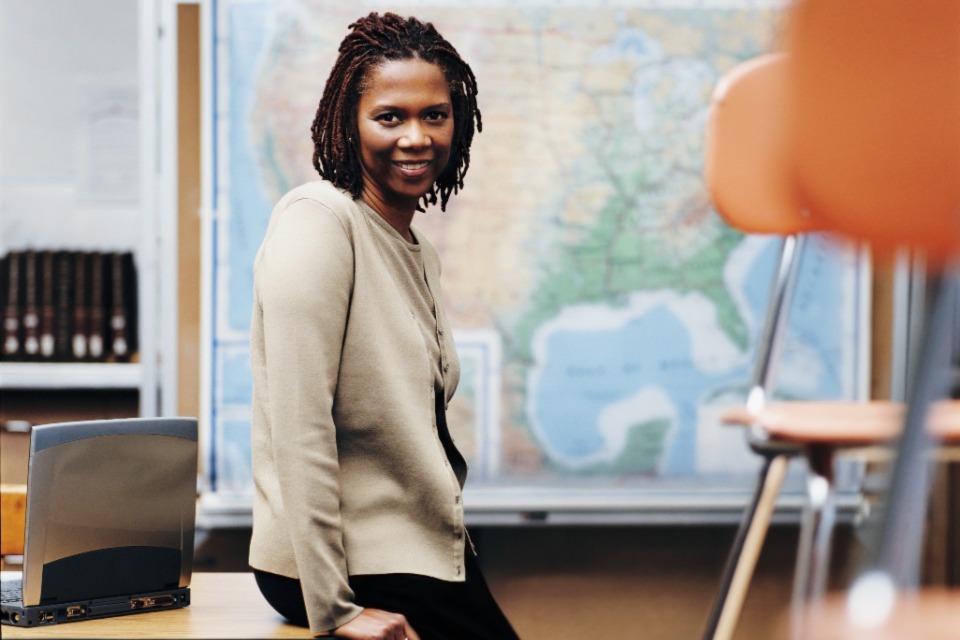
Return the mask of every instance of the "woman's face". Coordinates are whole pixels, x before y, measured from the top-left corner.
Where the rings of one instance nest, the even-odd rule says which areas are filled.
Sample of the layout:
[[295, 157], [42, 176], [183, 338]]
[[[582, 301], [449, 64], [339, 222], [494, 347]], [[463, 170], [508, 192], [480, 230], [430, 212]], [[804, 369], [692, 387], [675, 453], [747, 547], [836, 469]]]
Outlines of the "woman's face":
[[376, 209], [377, 202], [390, 208], [413, 211], [419, 200], [431, 187], [449, 162], [454, 131], [453, 110], [450, 93], [442, 69], [436, 64], [413, 58], [401, 60], [387, 60], [368, 71], [357, 111], [357, 123], [363, 182], [361, 198]]

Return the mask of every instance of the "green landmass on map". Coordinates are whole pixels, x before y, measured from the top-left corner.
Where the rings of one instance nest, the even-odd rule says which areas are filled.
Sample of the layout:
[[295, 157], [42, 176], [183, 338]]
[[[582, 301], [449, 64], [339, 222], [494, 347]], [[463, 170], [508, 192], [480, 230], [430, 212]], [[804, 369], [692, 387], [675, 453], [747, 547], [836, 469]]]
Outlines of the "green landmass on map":
[[671, 421], [667, 419], [656, 419], [633, 425], [629, 428], [625, 444], [617, 458], [611, 462], [589, 465], [578, 472], [584, 475], [655, 475], [665, 447], [665, 438], [671, 427]]

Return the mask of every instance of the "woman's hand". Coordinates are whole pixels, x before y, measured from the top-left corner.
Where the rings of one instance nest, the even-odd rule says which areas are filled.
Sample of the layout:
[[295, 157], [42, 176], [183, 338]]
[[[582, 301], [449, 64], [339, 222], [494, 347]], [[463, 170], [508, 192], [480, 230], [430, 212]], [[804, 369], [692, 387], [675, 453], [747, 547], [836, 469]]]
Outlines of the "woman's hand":
[[412, 628], [403, 615], [376, 609], [365, 608], [361, 614], [349, 622], [335, 629], [332, 633], [337, 637], [352, 640], [420, 640], [419, 636]]

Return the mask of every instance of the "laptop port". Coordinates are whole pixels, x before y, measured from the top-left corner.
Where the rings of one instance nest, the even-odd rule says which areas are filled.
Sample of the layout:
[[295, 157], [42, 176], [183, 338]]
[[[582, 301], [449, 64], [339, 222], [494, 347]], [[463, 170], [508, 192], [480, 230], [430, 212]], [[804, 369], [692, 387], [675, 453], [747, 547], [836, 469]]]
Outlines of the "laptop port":
[[53, 622], [55, 615], [53, 611], [39, 611], [38, 622], [42, 624], [42, 623]]
[[131, 598], [131, 608], [136, 609], [142, 609], [171, 606], [176, 604], [176, 597], [172, 595], [162, 595], [158, 596], [148, 596]]
[[66, 618], [73, 618], [82, 617], [85, 613], [85, 608], [80, 605], [76, 605], [72, 606], [68, 606], [66, 609]]
[[17, 613], [13, 613], [11, 618], [14, 623], [19, 623], [20, 619], [20, 615]]
[[8, 621], [10, 620], [10, 616], [9, 612], [5, 611], [0, 611], [0, 620], [4, 621]]

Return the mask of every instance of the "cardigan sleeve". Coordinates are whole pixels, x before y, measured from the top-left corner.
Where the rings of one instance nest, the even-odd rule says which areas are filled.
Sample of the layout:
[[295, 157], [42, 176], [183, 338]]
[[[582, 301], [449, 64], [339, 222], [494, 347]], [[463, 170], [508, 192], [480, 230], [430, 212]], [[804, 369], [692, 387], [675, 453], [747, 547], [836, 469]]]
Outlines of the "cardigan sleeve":
[[255, 266], [255, 285], [261, 306], [266, 372], [268, 413], [282, 501], [282, 509], [288, 524], [311, 629], [314, 633], [331, 630], [356, 617], [363, 610], [353, 602], [341, 530], [339, 471], [336, 435], [332, 412], [353, 281], [353, 248], [347, 231], [333, 212], [315, 200], [299, 199], [278, 213]]

